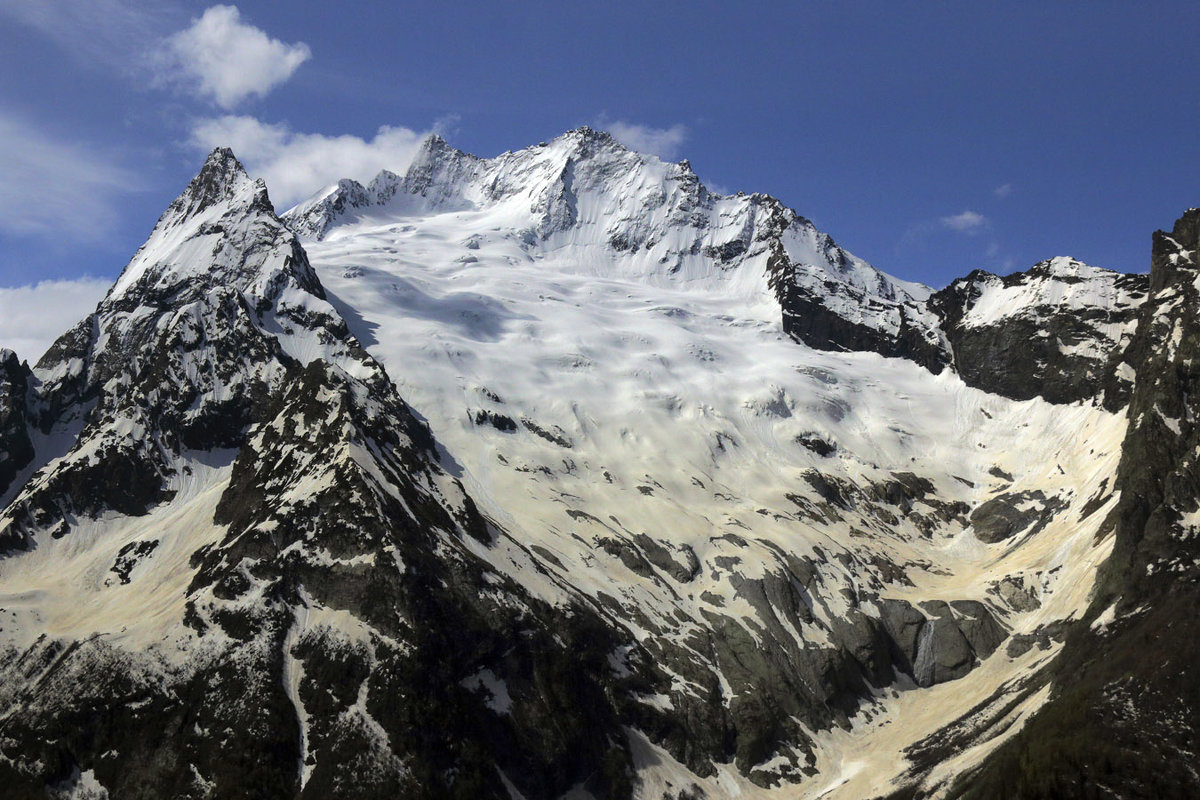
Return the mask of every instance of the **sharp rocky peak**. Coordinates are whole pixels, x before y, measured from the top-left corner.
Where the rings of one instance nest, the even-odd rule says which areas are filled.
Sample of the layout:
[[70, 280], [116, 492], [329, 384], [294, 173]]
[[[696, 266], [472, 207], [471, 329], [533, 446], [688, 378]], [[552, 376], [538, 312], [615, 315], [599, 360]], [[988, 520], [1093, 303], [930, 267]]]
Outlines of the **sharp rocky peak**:
[[424, 139], [413, 158], [408, 169], [409, 173], [413, 172], [414, 168], [418, 171], [434, 163], [447, 161], [456, 162], [461, 160], [478, 161], [478, 157], [461, 150], [449, 144], [445, 138], [435, 133], [428, 136]]
[[145, 244], [135, 254], [101, 305], [130, 307], [163, 301], [179, 302], [215, 286], [225, 286], [256, 294], [275, 279], [275, 273], [286, 272], [309, 293], [324, 296], [317, 280], [293, 234], [276, 215], [264, 181], [250, 177], [229, 147], [213, 149], [199, 172], [162, 215]]
[[622, 144], [607, 131], [600, 130], [584, 125], [560, 136], [556, 141], [563, 141], [581, 150], [586, 151], [597, 148], [610, 148], [618, 151], [635, 152]]
[[1153, 247], [1156, 258], [1160, 256], [1173, 265], [1194, 262], [1197, 251], [1200, 251], [1200, 208], [1189, 208], [1175, 223], [1169, 234], [1164, 231], [1157, 231], [1153, 238]]
[[[226, 447], [240, 441], [247, 427], [258, 419], [298, 368], [320, 358], [356, 376], [376, 369], [349, 334], [344, 321], [333, 308], [295, 235], [276, 217], [262, 182], [251, 179], [229, 149], [219, 147], [164, 215], [95, 312], [58, 339], [36, 365], [36, 395], [29, 406], [32, 424], [46, 432], [82, 421], [84, 428], [73, 448], [28, 484], [0, 519], [0, 548], [29, 546], [44, 529], [67, 530], [73, 515], [96, 515], [111, 509], [126, 514], [143, 514], [172, 495], [166, 484], [176, 475], [183, 452]], [[66, 491], [72, 499], [62, 510], [53, 498]]]
[[160, 221], [160, 225], [165, 221], [177, 222], [191, 218], [219, 204], [239, 202], [243, 204], [268, 209], [272, 208], [265, 183], [251, 178], [229, 147], [217, 147], [210, 153], [201, 169], [184, 190], [170, 205]]

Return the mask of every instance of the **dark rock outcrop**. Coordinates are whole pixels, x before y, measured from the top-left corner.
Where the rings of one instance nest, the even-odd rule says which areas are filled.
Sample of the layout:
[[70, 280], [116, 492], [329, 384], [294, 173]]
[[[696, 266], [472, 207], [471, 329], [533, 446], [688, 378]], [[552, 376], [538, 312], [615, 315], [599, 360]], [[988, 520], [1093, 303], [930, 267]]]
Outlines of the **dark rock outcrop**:
[[769, 283], [780, 305], [783, 331], [794, 339], [820, 350], [876, 352], [886, 356], [908, 358], [938, 374], [950, 362], [950, 354], [922, 295], [910, 293], [907, 289], [847, 253], [825, 234], [815, 234], [815, 247], [822, 255], [817, 263], [793, 262], [781, 240], [774, 241], [767, 267]]
[[1048, 498], [1039, 489], [1021, 492], [1000, 494], [986, 501], [977, 507], [970, 515], [971, 528], [976, 538], [985, 543], [992, 544], [1007, 540], [1019, 533], [1026, 532], [1030, 535], [1036, 534], [1054, 519], [1056, 514], [1067, 505], [1057, 497]]
[[978, 661], [989, 656], [1007, 637], [1007, 633], [985, 604], [975, 601], [927, 601], [918, 608], [903, 600], [884, 600], [879, 602], [882, 623], [895, 648], [898, 664], [919, 686], [926, 687], [963, 677], [977, 665]]
[[19, 471], [31, 462], [35, 454], [30, 437], [27, 408], [30, 374], [28, 367], [10, 350], [0, 350], [0, 497], [5, 494]]

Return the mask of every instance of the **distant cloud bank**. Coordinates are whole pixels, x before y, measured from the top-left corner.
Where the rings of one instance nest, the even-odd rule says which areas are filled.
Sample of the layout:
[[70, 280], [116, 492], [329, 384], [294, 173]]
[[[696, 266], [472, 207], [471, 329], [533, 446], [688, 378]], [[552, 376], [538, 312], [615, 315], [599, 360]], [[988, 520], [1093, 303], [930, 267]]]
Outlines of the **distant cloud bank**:
[[84, 277], [78, 279], [46, 281], [20, 287], [0, 288], [0, 347], [15, 351], [21, 359], [35, 363], [57, 337], [93, 311], [112, 283], [108, 280]]

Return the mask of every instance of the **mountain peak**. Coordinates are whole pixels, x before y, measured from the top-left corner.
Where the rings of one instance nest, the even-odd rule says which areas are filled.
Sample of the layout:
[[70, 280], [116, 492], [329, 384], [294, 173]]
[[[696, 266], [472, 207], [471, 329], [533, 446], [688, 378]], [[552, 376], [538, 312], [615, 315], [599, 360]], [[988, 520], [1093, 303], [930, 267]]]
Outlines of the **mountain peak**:
[[471, 160], [477, 160], [475, 156], [466, 153], [451, 145], [440, 134], [431, 133], [423, 140], [408, 169], [409, 175], [414, 171], [428, 170], [432, 165], [445, 161], [457, 162], [464, 159]]
[[259, 256], [278, 247], [287, 229], [275, 214], [265, 183], [260, 179], [252, 179], [229, 147], [218, 147], [212, 151], [197, 174], [162, 215], [147, 241], [134, 256], [110, 291], [105, 302], [117, 302], [136, 286], [142, 287], [130, 303], [144, 302], [146, 291], [158, 294], [190, 283], [197, 292], [204, 286], [221, 283], [244, 286], [257, 277], [264, 266]]
[[466, 155], [450, 144], [438, 133], [430, 133], [422, 142], [413, 160], [412, 164], [425, 163], [438, 160], [447, 156]]
[[612, 135], [606, 131], [595, 129], [587, 125], [583, 125], [564, 134], [565, 137], [573, 137], [581, 140], [599, 142], [614, 142], [616, 141]]
[[559, 137], [555, 141], [564, 143], [569, 147], [586, 155], [594, 151], [613, 150], [623, 153], [632, 153], [636, 152], [622, 144], [607, 131], [599, 130], [585, 125], [567, 132]]
[[253, 180], [229, 147], [217, 147], [208, 156], [201, 169], [175, 201], [169, 206], [159, 224], [171, 217], [180, 220], [195, 216], [220, 203], [232, 201], [240, 195], [246, 194], [249, 205], [272, 209], [265, 183], [261, 180]]
[[1200, 208], [1189, 208], [1175, 223], [1172, 230], [1172, 238], [1182, 247], [1188, 249], [1197, 249], [1200, 245]]
[[1070, 256], [1056, 256], [1037, 263], [1026, 272], [1031, 275], [1062, 279], [1088, 279], [1112, 272], [1109, 270], [1091, 265]]
[[244, 169], [229, 146], [217, 146], [210, 153], [205, 162], [205, 167], [213, 166], [223, 168], [232, 168], [244, 171]]

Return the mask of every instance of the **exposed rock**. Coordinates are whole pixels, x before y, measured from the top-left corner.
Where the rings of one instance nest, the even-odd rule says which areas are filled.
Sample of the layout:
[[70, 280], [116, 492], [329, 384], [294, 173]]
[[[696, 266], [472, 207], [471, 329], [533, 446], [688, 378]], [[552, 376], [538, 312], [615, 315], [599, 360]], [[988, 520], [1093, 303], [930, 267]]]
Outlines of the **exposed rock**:
[[485, 409], [482, 409], [475, 412], [473, 419], [476, 425], [489, 425], [502, 432], [507, 433], [511, 433], [517, 431], [517, 423], [510, 417], [504, 414]]
[[977, 601], [926, 601], [919, 609], [906, 601], [891, 599], [879, 601], [881, 620], [897, 652], [898, 664], [921, 686], [930, 686], [963, 677], [975, 667], [978, 659], [987, 658], [1007, 637], [1007, 633], [984, 604]]
[[997, 597], [1005, 604], [1016, 612], [1026, 612], [1036, 610], [1041, 607], [1039, 588], [1024, 576], [1009, 576], [991, 585], [988, 591]]
[[890, 279], [840, 248], [825, 234], [805, 231], [804, 247], [787, 247], [785, 239], [773, 244], [767, 270], [780, 307], [784, 332], [818, 350], [871, 351], [887, 356], [907, 358], [938, 373], [951, 361], [936, 319], [926, 306], [928, 290], [924, 287]]
[[857, 491], [852, 484], [837, 477], [813, 470], [803, 471], [802, 476], [819, 496], [832, 505], [842, 509], [849, 509], [852, 498]]
[[130, 543], [121, 548], [110, 571], [116, 574], [121, 584], [128, 584], [130, 580], [129, 576], [140, 560], [152, 554], [159, 544], [159, 540], [144, 540]]
[[917, 659], [913, 666], [913, 676], [919, 686], [930, 686], [959, 678], [968, 673], [974, 667], [974, 654], [967, 639], [951, 616], [934, 616], [922, 627], [917, 647]]
[[543, 439], [551, 443], [564, 448], [569, 449], [573, 447], [573, 443], [563, 430], [557, 427], [552, 431], [546, 429], [527, 417], [522, 417], [521, 422], [528, 430]]
[[30, 373], [28, 367], [20, 361], [12, 350], [0, 350], [0, 496], [4, 495], [19, 471], [31, 462], [35, 453], [30, 439], [27, 406]]
[[1019, 634], [1012, 636], [1006, 648], [1006, 655], [1010, 658], [1017, 658], [1028, 652], [1036, 646], [1040, 650], [1046, 650], [1054, 643], [1064, 641], [1069, 625], [1063, 621], [1040, 626], [1030, 634]]
[[809, 434], [796, 437], [796, 443], [817, 454], [824, 457], [832, 455], [837, 449], [836, 444], [828, 441], [814, 434]]
[[700, 563], [691, 547], [685, 545], [680, 547], [670, 547], [659, 542], [644, 534], [639, 534], [633, 538], [648, 560], [658, 568], [669, 574], [681, 583], [687, 583], [694, 579], [700, 570]]
[[970, 521], [974, 535], [982, 542], [991, 544], [1007, 540], [1018, 533], [1025, 532], [1029, 535], [1034, 535], [1052, 521], [1056, 513], [1066, 505], [1060, 498], [1048, 498], [1039, 490], [999, 495], [983, 503], [971, 513]]
[[990, 656], [995, 650], [1008, 636], [1007, 632], [984, 603], [973, 600], [957, 600], [950, 603], [958, 626], [974, 652], [980, 659]]

